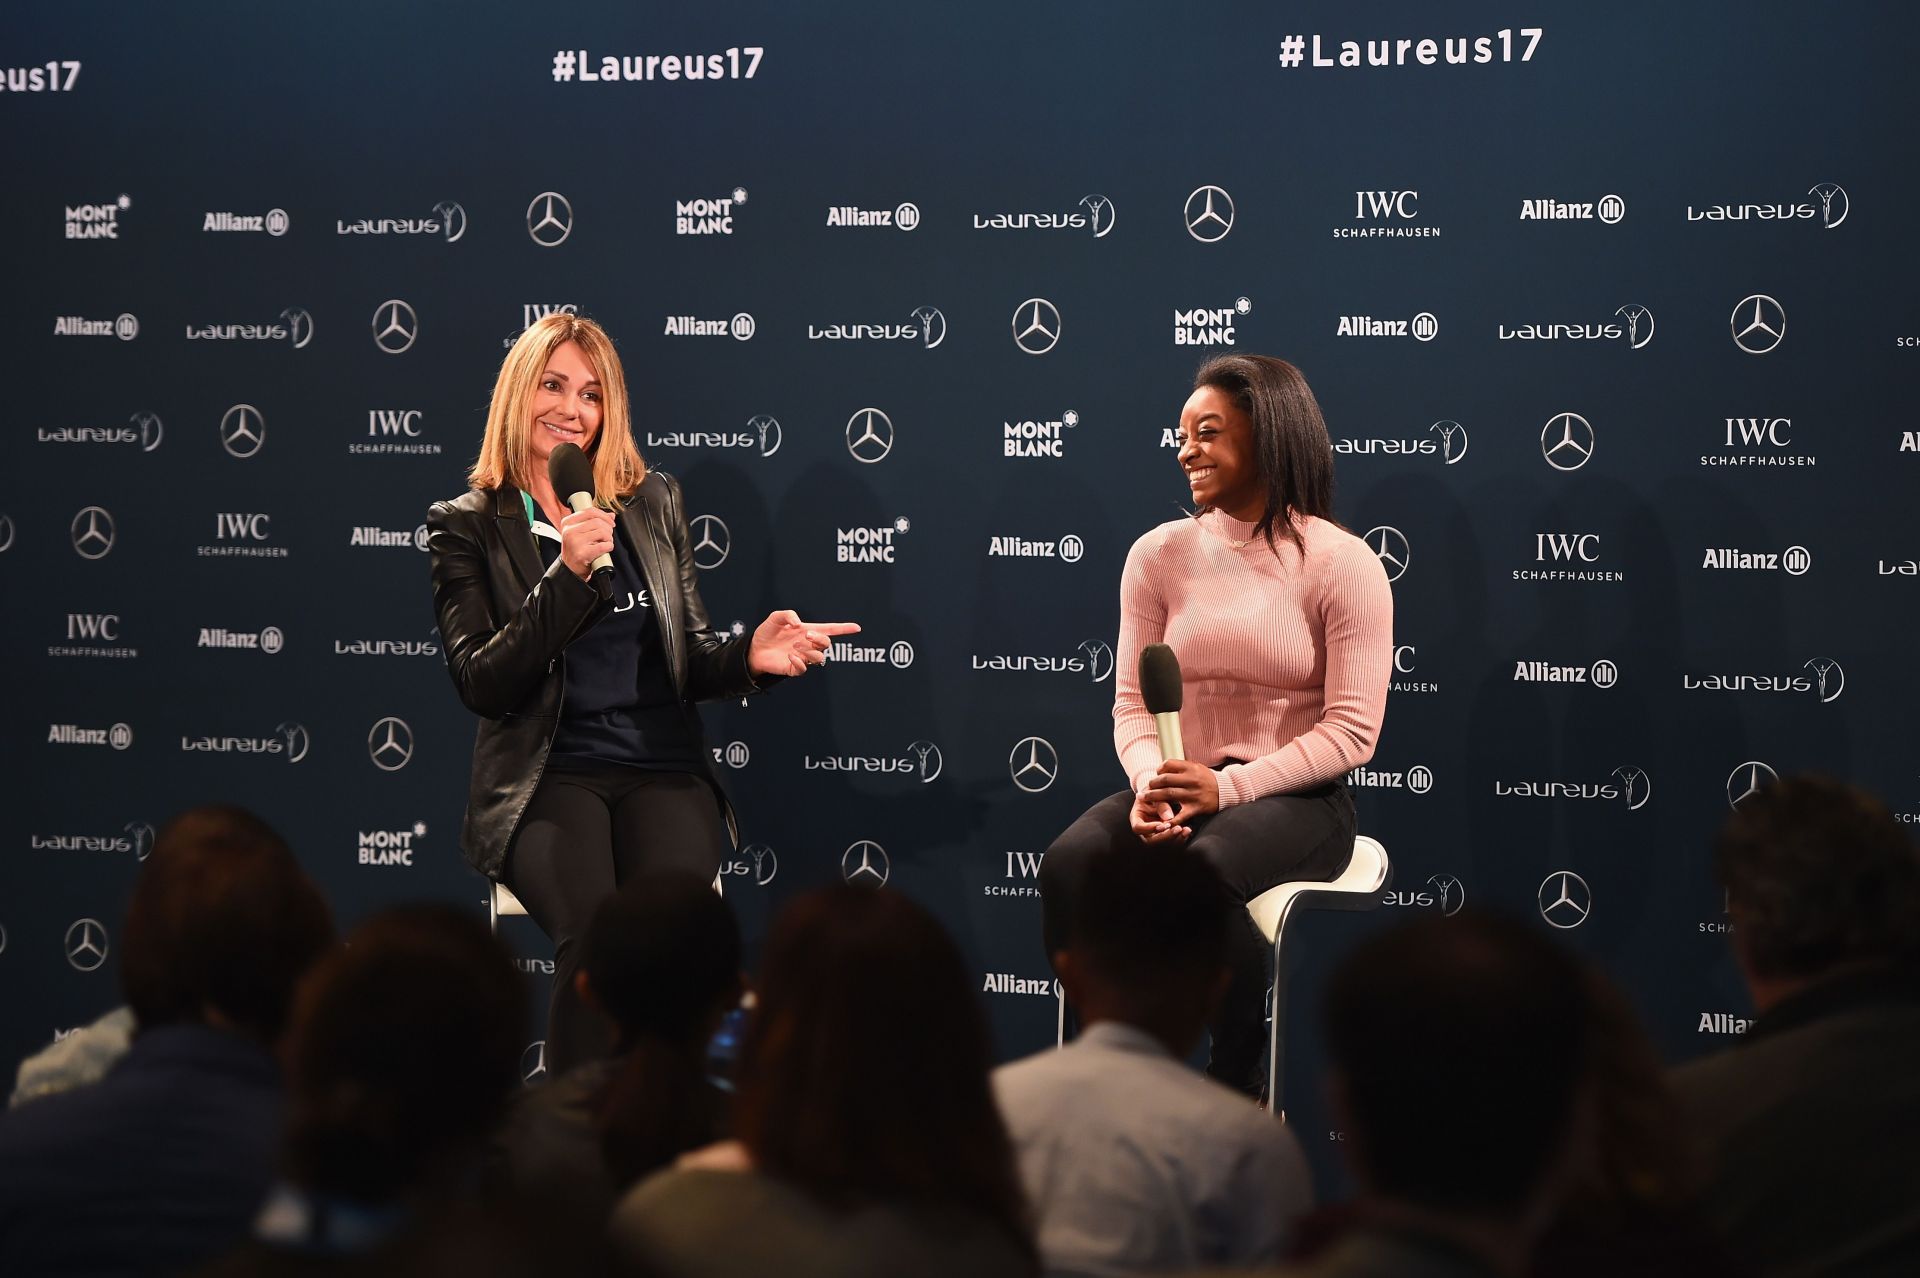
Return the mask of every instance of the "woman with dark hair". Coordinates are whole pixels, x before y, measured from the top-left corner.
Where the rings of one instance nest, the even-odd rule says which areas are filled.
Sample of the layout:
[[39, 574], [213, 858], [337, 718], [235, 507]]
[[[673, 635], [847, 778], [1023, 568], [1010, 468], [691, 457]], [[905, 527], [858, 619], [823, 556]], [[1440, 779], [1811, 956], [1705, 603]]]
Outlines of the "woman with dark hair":
[[734, 1117], [736, 1141], [702, 1150], [636, 1188], [614, 1212], [615, 1244], [648, 1272], [667, 1278], [704, 1278], [777, 1272], [788, 1278], [913, 1274], [925, 1278], [1034, 1274], [1038, 1265], [1011, 1144], [989, 1091], [990, 1039], [965, 963], [951, 939], [925, 910], [896, 893], [841, 885], [807, 894], [784, 908], [771, 929], [764, 956], [765, 978], [743, 1050]]
[[[1333, 452], [1319, 405], [1298, 369], [1275, 357], [1234, 354], [1203, 364], [1180, 417], [1178, 457], [1196, 508], [1192, 517], [1159, 525], [1134, 543], [1123, 570], [1114, 716], [1116, 749], [1131, 786], [1091, 807], [1048, 848], [1040, 876], [1048, 953], [1065, 949], [1072, 930], [1073, 905], [1089, 856], [1129, 841], [1184, 844], [1213, 862], [1240, 903], [1284, 881], [1332, 879], [1349, 860], [1356, 821], [1344, 774], [1372, 758], [1390, 676], [1392, 599], [1385, 572], [1368, 546], [1332, 520]], [[1213, 1022], [1210, 1075], [1253, 1096], [1261, 1093], [1268, 945], [1248, 916], [1235, 930], [1231, 981]], [[1183, 687], [1182, 728], [1189, 759], [1161, 761], [1152, 717], [1142, 704], [1136, 654], [1153, 643], [1169, 643], [1180, 659]]]

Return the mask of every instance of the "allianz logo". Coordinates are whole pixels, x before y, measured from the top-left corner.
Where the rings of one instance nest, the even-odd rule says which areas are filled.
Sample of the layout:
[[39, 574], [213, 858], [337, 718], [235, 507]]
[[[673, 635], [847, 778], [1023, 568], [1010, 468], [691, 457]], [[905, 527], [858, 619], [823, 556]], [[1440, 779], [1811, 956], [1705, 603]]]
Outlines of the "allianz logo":
[[1703, 1034], [1745, 1034], [1754, 1022], [1749, 1018], [1741, 1018], [1725, 1012], [1701, 1012], [1697, 1026], [1697, 1032]]
[[1413, 337], [1421, 341], [1432, 341], [1438, 334], [1438, 320], [1431, 312], [1420, 312], [1409, 320], [1383, 319], [1367, 315], [1354, 315], [1340, 316], [1336, 324], [1336, 336], [1372, 338], [1377, 337]]
[[267, 626], [258, 631], [234, 631], [218, 627], [204, 627], [199, 629], [196, 644], [198, 648], [255, 650], [273, 654], [283, 651], [285, 634], [276, 626]]
[[990, 536], [987, 554], [991, 557], [1056, 558], [1064, 562], [1078, 562], [1085, 553], [1084, 542], [1076, 535], [1068, 534], [1056, 540], [1033, 540], [1010, 536]]
[[128, 749], [132, 743], [132, 729], [126, 723], [116, 723], [107, 728], [91, 728], [73, 724], [50, 724], [46, 740], [48, 744], [88, 746], [108, 746], [117, 750]]
[[1024, 978], [1008, 973], [988, 973], [984, 976], [982, 992], [989, 993], [1059, 997], [1060, 993], [1056, 981], [1051, 978]]
[[1566, 683], [1579, 683], [1601, 688], [1612, 688], [1618, 681], [1618, 668], [1611, 660], [1601, 659], [1588, 666], [1563, 666], [1542, 661], [1516, 660], [1513, 677], [1513, 682]]
[[1682, 690], [1696, 691], [1816, 693], [1821, 703], [1831, 703], [1841, 696], [1845, 686], [1845, 670], [1837, 661], [1815, 657], [1804, 663], [1800, 674], [1758, 674], [1736, 673], [1682, 674]]
[[1350, 787], [1365, 789], [1402, 789], [1414, 793], [1427, 793], [1434, 785], [1434, 775], [1431, 769], [1423, 765], [1416, 765], [1404, 771], [1392, 771], [1363, 767], [1353, 769], [1346, 775]]
[[357, 865], [413, 867], [414, 840], [425, 836], [427, 827], [424, 822], [416, 822], [411, 828], [392, 830], [365, 830], [358, 832]]
[[837, 664], [887, 664], [899, 669], [906, 669], [913, 664], [915, 653], [911, 644], [903, 639], [890, 645], [859, 645], [846, 641], [833, 641], [826, 652], [827, 660]]
[[1810, 553], [1804, 546], [1794, 545], [1781, 552], [1755, 552], [1732, 548], [1704, 548], [1701, 566], [1703, 570], [1738, 571], [1783, 571], [1796, 576], [1805, 574], [1811, 567]]
[[428, 533], [425, 525], [421, 524], [411, 529], [385, 529], [373, 526], [357, 526], [351, 529], [349, 544], [356, 547], [400, 548], [411, 548], [423, 551], [428, 550]]
[[971, 654], [972, 670], [1008, 673], [1062, 673], [1085, 674], [1095, 683], [1104, 682], [1113, 675], [1114, 659], [1111, 646], [1103, 641], [1090, 639], [1081, 643], [1076, 650], [1077, 655], [990, 654]]
[[1644, 770], [1622, 766], [1613, 770], [1614, 782], [1598, 782], [1545, 780], [1495, 781], [1492, 790], [1497, 797], [1511, 797], [1577, 800], [1624, 801], [1629, 810], [1639, 810], [1650, 800], [1651, 782]]

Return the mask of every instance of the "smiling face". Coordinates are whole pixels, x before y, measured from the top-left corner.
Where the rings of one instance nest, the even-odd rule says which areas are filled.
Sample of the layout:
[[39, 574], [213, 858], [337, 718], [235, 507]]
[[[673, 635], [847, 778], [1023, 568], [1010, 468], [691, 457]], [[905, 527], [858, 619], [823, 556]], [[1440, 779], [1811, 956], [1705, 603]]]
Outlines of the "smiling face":
[[1266, 509], [1265, 487], [1255, 463], [1253, 428], [1248, 414], [1236, 405], [1228, 393], [1216, 387], [1202, 386], [1194, 391], [1183, 408], [1180, 421], [1178, 461], [1189, 481], [1192, 498], [1197, 507], [1214, 507], [1235, 519], [1258, 523]]
[[567, 341], [555, 347], [539, 377], [532, 396], [529, 440], [531, 456], [539, 474], [545, 474], [548, 458], [556, 446], [570, 441], [589, 453], [599, 435], [602, 413], [602, 388], [592, 365], [577, 342]]

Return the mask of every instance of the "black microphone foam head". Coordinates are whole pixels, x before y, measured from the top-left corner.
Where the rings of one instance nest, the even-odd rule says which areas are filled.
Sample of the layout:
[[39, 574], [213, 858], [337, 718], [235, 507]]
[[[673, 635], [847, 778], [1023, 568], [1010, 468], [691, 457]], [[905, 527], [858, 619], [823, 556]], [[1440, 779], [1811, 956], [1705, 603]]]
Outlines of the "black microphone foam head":
[[1158, 643], [1144, 647], [1140, 656], [1139, 679], [1144, 705], [1148, 712], [1155, 714], [1177, 712], [1182, 708], [1183, 692], [1181, 670], [1175, 653], [1168, 644]]
[[548, 476], [556, 495], [564, 502], [577, 493], [595, 494], [591, 459], [576, 445], [571, 443], [561, 443], [552, 450], [548, 460]]

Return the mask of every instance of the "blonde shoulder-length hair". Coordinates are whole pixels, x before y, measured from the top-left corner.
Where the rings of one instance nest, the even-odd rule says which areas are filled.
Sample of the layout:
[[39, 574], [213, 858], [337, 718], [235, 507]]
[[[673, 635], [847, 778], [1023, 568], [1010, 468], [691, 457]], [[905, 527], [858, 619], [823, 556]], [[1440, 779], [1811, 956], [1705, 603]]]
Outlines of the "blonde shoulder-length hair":
[[493, 390], [480, 453], [468, 477], [473, 487], [490, 491], [508, 485], [530, 492], [532, 401], [554, 349], [570, 340], [579, 346], [601, 386], [601, 424], [589, 456], [592, 460], [596, 503], [608, 509], [630, 495], [645, 478], [646, 468], [633, 440], [627, 391], [621, 361], [606, 333], [594, 320], [571, 313], [551, 313], [525, 329], [504, 358]]

